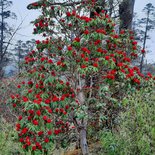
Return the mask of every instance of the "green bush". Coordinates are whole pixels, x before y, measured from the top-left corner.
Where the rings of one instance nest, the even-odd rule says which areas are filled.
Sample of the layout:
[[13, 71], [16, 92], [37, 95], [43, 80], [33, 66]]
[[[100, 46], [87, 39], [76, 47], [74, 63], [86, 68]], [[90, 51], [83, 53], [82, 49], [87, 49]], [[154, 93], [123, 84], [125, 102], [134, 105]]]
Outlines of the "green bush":
[[20, 146], [19, 145], [19, 144], [16, 139], [17, 139], [17, 134], [14, 129], [13, 126], [13, 124], [12, 126], [10, 122], [9, 124], [4, 120], [6, 119], [1, 118], [0, 129], [1, 134], [0, 135], [0, 155], [22, 155], [23, 153]]
[[119, 125], [117, 128], [117, 132], [109, 131], [102, 131], [101, 141], [104, 149], [108, 155], [151, 155], [155, 154], [155, 95], [154, 97], [155, 92], [149, 88], [148, 89], [137, 91], [133, 94], [127, 98], [123, 99], [123, 104], [127, 106], [125, 112], [121, 112], [119, 116]]

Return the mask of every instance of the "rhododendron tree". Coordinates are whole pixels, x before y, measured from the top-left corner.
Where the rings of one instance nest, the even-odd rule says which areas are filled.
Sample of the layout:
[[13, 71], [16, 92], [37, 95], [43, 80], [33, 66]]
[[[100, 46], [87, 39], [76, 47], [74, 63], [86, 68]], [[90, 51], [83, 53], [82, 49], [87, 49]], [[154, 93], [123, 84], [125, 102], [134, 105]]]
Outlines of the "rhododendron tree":
[[[145, 86], [147, 80], [153, 80], [151, 73], [146, 76], [141, 74], [138, 67], [132, 67], [132, 60], [136, 58], [138, 54], [137, 47], [137, 43], [134, 39], [133, 33], [123, 30], [118, 34], [114, 31], [115, 24], [111, 18], [105, 13], [104, 9], [99, 13], [95, 12], [94, 8], [97, 4], [97, 2], [90, 0], [57, 3], [52, 0], [41, 0], [31, 4], [28, 8], [40, 9], [42, 13], [34, 22], [34, 34], [39, 34], [46, 38], [42, 40], [36, 40], [36, 49], [32, 51], [25, 58], [25, 82], [18, 85], [19, 93], [11, 95], [11, 102], [15, 110], [19, 111], [19, 121], [16, 125], [16, 129], [18, 133], [19, 139], [26, 151], [30, 151], [34, 154], [47, 154], [53, 144], [57, 147], [62, 147], [66, 148], [70, 143], [76, 140], [80, 142], [80, 146], [83, 154], [86, 155], [89, 153], [86, 135], [88, 126], [94, 128], [96, 131], [106, 125], [110, 127], [111, 122], [114, 118], [112, 111], [116, 111], [120, 108], [121, 101], [130, 90], [136, 89], [140, 89], [141, 85]], [[94, 11], [94, 17], [91, 19], [89, 15], [91, 11]]]

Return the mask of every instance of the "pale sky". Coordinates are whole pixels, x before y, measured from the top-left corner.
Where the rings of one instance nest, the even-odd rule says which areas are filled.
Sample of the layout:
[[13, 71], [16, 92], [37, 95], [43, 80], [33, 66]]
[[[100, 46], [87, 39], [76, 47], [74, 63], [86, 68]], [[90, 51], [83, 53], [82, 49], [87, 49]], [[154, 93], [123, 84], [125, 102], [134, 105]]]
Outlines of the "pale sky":
[[[38, 15], [40, 13], [36, 10], [27, 10], [27, 8], [26, 8], [28, 4], [34, 2], [34, 0], [11, 0], [13, 1], [13, 5], [11, 9], [12, 10], [15, 12], [18, 18], [17, 21], [11, 21], [13, 25], [18, 26], [20, 22], [24, 19], [24, 22], [21, 29], [15, 37], [14, 40], [15, 41], [19, 39], [24, 40], [28, 40], [32, 38], [36, 38], [35, 39], [39, 38], [39, 36], [36, 36], [32, 34], [33, 28], [32, 24], [30, 24], [30, 21], [34, 20]], [[147, 54], [147, 60], [150, 62], [155, 62], [155, 31], [154, 29], [151, 33], [151, 41], [150, 39], [147, 43], [147, 47], [149, 51], [150, 49], [152, 52]], [[152, 3], [155, 7], [155, 0], [135, 0], [135, 13], [136, 11], [139, 18], [144, 17], [144, 16], [141, 11], [147, 3]]]

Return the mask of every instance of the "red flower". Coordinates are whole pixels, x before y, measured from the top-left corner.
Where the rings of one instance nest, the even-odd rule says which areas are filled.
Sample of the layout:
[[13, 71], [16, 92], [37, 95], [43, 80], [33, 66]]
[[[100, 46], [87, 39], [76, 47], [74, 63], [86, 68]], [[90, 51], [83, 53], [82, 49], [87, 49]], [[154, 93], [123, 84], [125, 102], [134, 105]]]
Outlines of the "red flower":
[[57, 63], [58, 66], [62, 64], [61, 63], [63, 62], [59, 61]]
[[36, 146], [39, 147], [37, 148], [41, 150], [42, 148], [41, 144], [38, 142], [36, 142]]
[[30, 89], [29, 88], [28, 93], [31, 93], [32, 91], [32, 89]]
[[25, 143], [29, 146], [32, 144], [30, 143], [32, 142], [28, 141]]
[[22, 116], [20, 115], [18, 118], [19, 121], [22, 120]]
[[89, 58], [87, 57], [83, 60], [88, 61], [89, 61]]
[[131, 62], [131, 59], [127, 57], [126, 57], [122, 60], [129, 62]]
[[105, 56], [105, 60], [109, 60], [110, 58], [110, 56]]
[[25, 141], [23, 140], [25, 139], [21, 138], [19, 140], [21, 143]]
[[39, 110], [37, 110], [36, 113], [39, 117], [41, 115], [41, 111]]
[[32, 81], [28, 81], [28, 85], [32, 85], [34, 83]]
[[133, 46], [133, 50], [136, 50], [137, 48], [137, 46]]
[[34, 110], [29, 109], [31, 110], [28, 111], [31, 115], [34, 114]]
[[45, 143], [48, 143], [49, 141], [48, 137], [47, 139], [46, 137], [44, 140]]
[[15, 99], [15, 96], [13, 95], [10, 96], [12, 97], [10, 98]]
[[47, 135], [51, 135], [52, 133], [52, 131], [50, 129], [47, 133], [49, 134]]
[[47, 116], [43, 116], [43, 120], [46, 121], [48, 119]]
[[133, 45], [137, 45], [137, 41], [133, 41], [132, 43]]
[[86, 30], [85, 29], [84, 34], [88, 35], [86, 34], [89, 34], [89, 32], [90, 31]]
[[125, 30], [121, 30], [120, 33], [120, 34], [124, 34], [125, 32]]
[[145, 53], [145, 49], [143, 49], [142, 48], [141, 53]]
[[55, 112], [57, 112], [58, 114], [59, 111], [58, 107], [57, 109], [56, 107]]
[[102, 53], [103, 52], [102, 48], [98, 48], [97, 51], [97, 52]]
[[112, 37], [116, 39], [120, 37], [116, 34]]
[[82, 53], [81, 56], [81, 58], [84, 58], [85, 56], [86, 55]]
[[81, 50], [89, 54], [90, 54], [90, 52], [86, 47], [82, 47]]
[[83, 64], [82, 66], [81, 64], [81, 68], [83, 68], [83, 69], [87, 67], [87, 66]]
[[78, 37], [77, 37], [73, 39], [75, 40], [73, 41], [80, 42], [80, 38]]
[[36, 146], [32, 146], [32, 150], [35, 151], [36, 150]]
[[133, 80], [135, 83], [140, 84], [140, 80], [136, 78], [133, 79]]
[[32, 117], [30, 116], [29, 116], [26, 118], [30, 121]]
[[38, 137], [39, 136], [43, 135], [43, 131], [39, 131], [38, 133]]
[[71, 13], [70, 12], [66, 12], [66, 14], [69, 18], [71, 15]]
[[100, 41], [99, 39], [95, 41], [94, 44], [95, 45], [99, 45], [97, 44], [101, 43], [101, 39]]
[[107, 78], [110, 79], [114, 80], [115, 78], [115, 76], [113, 75], [109, 75], [111, 74], [107, 75]]
[[55, 96], [54, 96], [52, 100], [54, 102], [60, 101], [59, 100], [59, 98]]
[[73, 47], [69, 46], [67, 47], [68, 51], [71, 51], [73, 49], [71, 48]]
[[13, 107], [15, 108], [17, 106], [14, 102]]
[[70, 27], [72, 27], [72, 24], [70, 23], [67, 25]]
[[89, 22], [93, 19], [87, 17], [85, 18], [85, 22]]
[[74, 9], [72, 12], [73, 17], [74, 16], [76, 15], [76, 11]]
[[108, 18], [109, 18], [109, 15], [107, 13], [105, 17]]
[[60, 112], [62, 112], [63, 114], [64, 109], [62, 108], [60, 108]]
[[24, 96], [23, 96], [22, 100], [23, 98], [23, 102], [27, 102], [28, 100], [28, 98]]
[[40, 41], [38, 40], [36, 40], [36, 44], [40, 44]]
[[65, 111], [63, 111], [63, 114], [66, 115], [68, 113]]
[[95, 67], [98, 67], [98, 63], [93, 63], [94, 68]]
[[39, 3], [36, 2], [32, 3], [32, 6], [38, 6], [38, 4]]
[[52, 113], [52, 109], [48, 109], [48, 112], [51, 113]]
[[39, 124], [37, 120], [33, 120], [33, 124], [36, 125], [38, 125]]
[[17, 128], [20, 128], [20, 124], [18, 122], [16, 125]]
[[47, 123], [51, 123], [52, 122], [51, 119], [47, 119]]
[[152, 75], [149, 71], [147, 74], [148, 77], [152, 78]]
[[25, 149], [26, 149], [27, 145], [23, 145], [22, 148]]
[[26, 134], [28, 130], [28, 128], [23, 128], [21, 133], [24, 134]]
[[47, 104], [48, 104], [52, 101], [50, 99], [46, 99], [45, 102]]
[[97, 29], [96, 32], [99, 33], [106, 34], [106, 31], [103, 29]]
[[54, 76], [56, 76], [55, 71], [51, 71], [51, 75]]
[[41, 100], [37, 99], [39, 100], [34, 100], [33, 102], [39, 105], [41, 102]]
[[59, 134], [59, 130], [54, 130], [54, 134], [57, 135]]
[[48, 62], [50, 64], [54, 63], [53, 62], [52, 59], [49, 59]]
[[19, 86], [18, 84], [17, 88], [21, 88], [20, 84]]

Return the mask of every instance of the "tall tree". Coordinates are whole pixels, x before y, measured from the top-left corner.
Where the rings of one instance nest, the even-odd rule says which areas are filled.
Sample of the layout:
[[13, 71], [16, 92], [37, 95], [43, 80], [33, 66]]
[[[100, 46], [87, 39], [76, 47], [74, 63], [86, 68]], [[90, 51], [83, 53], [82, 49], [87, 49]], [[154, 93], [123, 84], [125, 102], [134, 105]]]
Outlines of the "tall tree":
[[8, 51], [8, 47], [10, 44], [10, 38], [12, 37], [12, 33], [13, 31], [12, 27], [8, 25], [7, 19], [11, 18], [14, 19], [16, 18], [16, 16], [13, 12], [12, 13], [9, 9], [13, 3], [11, 2], [13, 1], [5, 0], [0, 0], [0, 78], [3, 77], [4, 73], [4, 70], [3, 70], [7, 63], [8, 63], [9, 59]]
[[141, 53], [142, 52], [141, 60], [140, 65], [140, 69], [142, 73], [143, 69], [144, 58], [146, 54], [146, 43], [147, 39], [151, 38], [150, 37], [148, 33], [152, 30], [155, 29], [155, 7], [150, 3], [149, 3], [147, 4], [146, 5], [143, 10], [144, 13], [145, 11], [146, 17], [141, 19], [140, 19], [138, 23], [139, 23], [139, 24], [142, 28], [140, 29], [140, 33], [142, 37], [139, 38], [142, 42], [143, 44], [142, 49]]

